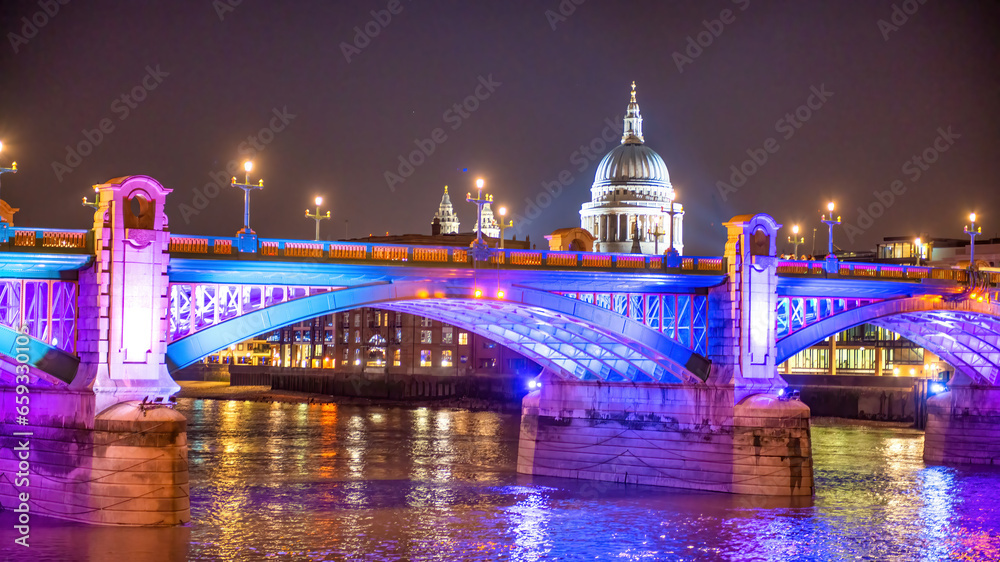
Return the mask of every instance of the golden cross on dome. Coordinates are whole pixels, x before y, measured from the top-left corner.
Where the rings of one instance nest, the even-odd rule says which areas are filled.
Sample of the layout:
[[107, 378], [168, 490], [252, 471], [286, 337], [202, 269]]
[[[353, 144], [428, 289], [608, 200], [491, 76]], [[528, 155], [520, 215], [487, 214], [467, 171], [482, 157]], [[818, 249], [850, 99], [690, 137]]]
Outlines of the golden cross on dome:
[[631, 102], [634, 103], [636, 102], [636, 84], [634, 80], [632, 83]]

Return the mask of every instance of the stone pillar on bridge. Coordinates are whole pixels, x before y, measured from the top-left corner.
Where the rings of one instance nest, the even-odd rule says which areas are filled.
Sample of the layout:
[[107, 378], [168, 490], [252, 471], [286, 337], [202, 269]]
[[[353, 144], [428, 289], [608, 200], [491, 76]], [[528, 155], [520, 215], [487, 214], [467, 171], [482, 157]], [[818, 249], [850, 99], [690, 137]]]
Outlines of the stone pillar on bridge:
[[812, 495], [813, 485], [809, 423], [810, 410], [804, 403], [777, 395], [786, 385], [776, 366], [777, 255], [776, 243], [779, 226], [770, 215], [739, 215], [725, 224], [728, 234], [725, 252], [728, 280], [725, 284], [711, 289], [709, 297], [709, 358], [713, 362], [708, 384], [717, 393], [731, 393], [733, 408], [733, 492], [740, 493], [772, 495]]
[[91, 388], [96, 396], [96, 409], [100, 412], [117, 403], [131, 401], [164, 402], [180, 389], [168, 373], [165, 361], [167, 324], [169, 241], [168, 223], [164, 207], [167, 194], [171, 191], [145, 175], [112, 179], [107, 183], [97, 186], [99, 206], [94, 215], [94, 263], [80, 274], [79, 328], [78, 347], [82, 365], [73, 386]]
[[927, 422], [925, 428], [924, 451], [924, 461], [928, 463], [1000, 465], [1000, 387], [981, 382], [975, 382], [967, 375], [959, 371], [953, 377], [948, 391], [931, 397], [927, 401]]
[[813, 489], [808, 407], [798, 401], [781, 401], [776, 392], [785, 386], [775, 367], [776, 267], [775, 242], [778, 226], [769, 215], [737, 217], [728, 223], [729, 235], [726, 256], [729, 268], [725, 283], [710, 290], [708, 348], [712, 364], [705, 382], [693, 376], [683, 383], [578, 380], [543, 371], [541, 388], [524, 397], [518, 459], [519, 473], [625, 483], [635, 483], [734, 493], [776, 496], [811, 496]]

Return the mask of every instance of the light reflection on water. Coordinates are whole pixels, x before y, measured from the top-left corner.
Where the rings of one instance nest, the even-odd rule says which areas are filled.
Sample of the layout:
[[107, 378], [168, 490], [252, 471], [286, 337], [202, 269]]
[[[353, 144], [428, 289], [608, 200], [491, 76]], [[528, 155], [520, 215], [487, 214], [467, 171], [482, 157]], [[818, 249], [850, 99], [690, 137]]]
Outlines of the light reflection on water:
[[[515, 471], [519, 419], [515, 415], [426, 408], [412, 409], [182, 400], [177, 408], [188, 416], [193, 524], [181, 529], [104, 529], [39, 519], [33, 520], [31, 557], [10, 548], [10, 539], [0, 545], [0, 558], [40, 560], [401, 560], [711, 560], [1000, 560], [1000, 470], [923, 466], [921, 433], [904, 429], [829, 425], [812, 427], [817, 494], [813, 500], [769, 499], [516, 475]], [[4, 533], [11, 528], [12, 518], [5, 512], [0, 518]]]

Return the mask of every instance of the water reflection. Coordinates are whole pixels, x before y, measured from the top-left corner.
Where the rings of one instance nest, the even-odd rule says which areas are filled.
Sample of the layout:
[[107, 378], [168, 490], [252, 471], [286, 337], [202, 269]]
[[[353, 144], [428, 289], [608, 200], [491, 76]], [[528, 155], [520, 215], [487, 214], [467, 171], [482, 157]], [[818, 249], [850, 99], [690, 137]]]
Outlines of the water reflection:
[[[1000, 470], [923, 466], [921, 433], [912, 430], [855, 426], [814, 426], [812, 434], [817, 493], [815, 498], [759, 498], [550, 478], [533, 478], [515, 473], [519, 419], [515, 415], [428, 408], [412, 409], [182, 400], [177, 408], [188, 416], [193, 524], [179, 529], [101, 529], [47, 520], [32, 528], [31, 560], [185, 560], [541, 560], [546, 559], [713, 560], [1000, 560]], [[0, 559], [23, 559], [7, 543], [0, 545]], [[11, 513], [1, 513], [0, 526], [11, 528]]]

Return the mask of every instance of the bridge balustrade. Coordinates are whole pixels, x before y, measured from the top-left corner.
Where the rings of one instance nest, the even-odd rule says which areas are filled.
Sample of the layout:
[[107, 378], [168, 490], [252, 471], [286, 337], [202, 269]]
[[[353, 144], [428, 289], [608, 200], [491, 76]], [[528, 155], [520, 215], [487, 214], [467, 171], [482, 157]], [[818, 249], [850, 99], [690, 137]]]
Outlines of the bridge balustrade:
[[[924, 266], [907, 266], [886, 264], [841, 262], [837, 272], [833, 276], [875, 279], [910, 280], [919, 281], [925, 279], [947, 280], [962, 283], [968, 282], [968, 271], [963, 269], [954, 269], [936, 268]], [[832, 277], [825, 269], [827, 262], [819, 261], [808, 261], [787, 260], [779, 262], [777, 273], [782, 276], [792, 275], [826, 277]], [[1000, 273], [991, 273], [991, 283], [1000, 283]]]
[[48, 251], [59, 250], [73, 251], [81, 250], [73, 253], [85, 253], [89, 252], [92, 244], [89, 230], [33, 228], [20, 228], [13, 228], [13, 235], [9, 240], [7, 249], [14, 250], [25, 250], [39, 248], [44, 248]]

